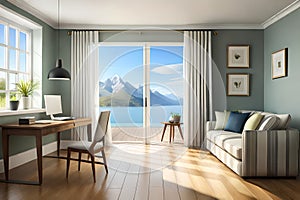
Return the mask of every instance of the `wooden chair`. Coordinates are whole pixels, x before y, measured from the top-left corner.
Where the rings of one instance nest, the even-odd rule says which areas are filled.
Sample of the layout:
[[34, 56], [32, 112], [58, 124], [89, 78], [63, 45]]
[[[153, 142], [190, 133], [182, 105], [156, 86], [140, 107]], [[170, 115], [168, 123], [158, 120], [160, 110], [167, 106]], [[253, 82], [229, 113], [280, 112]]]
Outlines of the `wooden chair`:
[[[95, 171], [95, 163], [99, 164], [103, 164], [105, 167], [106, 173], [108, 173], [108, 171], [105, 154], [104, 149], [105, 142], [105, 138], [107, 131], [108, 124], [110, 115], [110, 111], [104, 111], [102, 112], [101, 112], [95, 134], [92, 142], [84, 142], [80, 144], [78, 144], [70, 145], [67, 149], [67, 163], [66, 178], [68, 178], [69, 169], [70, 165], [70, 160], [74, 160], [78, 161], [78, 171], [80, 171], [80, 167], [81, 161], [91, 163], [93, 174], [94, 182], [96, 182]], [[103, 158], [103, 162], [95, 162], [95, 154], [99, 153], [100, 152], [101, 152], [101, 156], [96, 156]], [[84, 153], [88, 155], [88, 158], [91, 157], [91, 161], [87, 160], [81, 160], [81, 154]], [[75, 159], [71, 158], [71, 152], [78, 152], [78, 159]]]

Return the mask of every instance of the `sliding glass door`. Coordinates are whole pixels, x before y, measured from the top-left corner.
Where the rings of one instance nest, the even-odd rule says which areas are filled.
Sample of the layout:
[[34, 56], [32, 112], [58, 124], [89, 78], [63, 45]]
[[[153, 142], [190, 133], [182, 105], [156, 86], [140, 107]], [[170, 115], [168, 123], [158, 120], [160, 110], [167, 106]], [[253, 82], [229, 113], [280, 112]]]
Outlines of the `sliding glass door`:
[[111, 110], [111, 116], [112, 132], [113, 141], [127, 141], [156, 142], [160, 140], [162, 124], [160, 122], [167, 120], [171, 112], [182, 113], [182, 53], [182, 45], [178, 44], [161, 44], [147, 43], [139, 44], [105, 43], [100, 45], [99, 50], [99, 64], [100, 68], [99, 83], [99, 110]]

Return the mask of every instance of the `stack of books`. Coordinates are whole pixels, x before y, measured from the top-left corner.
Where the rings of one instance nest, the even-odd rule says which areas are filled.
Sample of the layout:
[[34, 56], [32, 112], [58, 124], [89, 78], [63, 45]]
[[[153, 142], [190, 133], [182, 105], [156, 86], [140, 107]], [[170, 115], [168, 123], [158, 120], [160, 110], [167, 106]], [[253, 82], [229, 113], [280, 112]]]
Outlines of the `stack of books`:
[[19, 120], [19, 124], [22, 125], [28, 125], [36, 123], [35, 122], [35, 117], [33, 116], [28, 116], [24, 117], [20, 117]]

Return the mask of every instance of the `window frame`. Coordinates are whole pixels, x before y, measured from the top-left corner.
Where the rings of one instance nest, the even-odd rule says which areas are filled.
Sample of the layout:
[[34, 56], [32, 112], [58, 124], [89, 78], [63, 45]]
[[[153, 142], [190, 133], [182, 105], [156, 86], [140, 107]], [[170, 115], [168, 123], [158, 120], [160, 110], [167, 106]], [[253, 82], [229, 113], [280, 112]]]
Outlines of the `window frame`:
[[[10, 75], [16, 75], [16, 83], [21, 80], [20, 76], [26, 77], [25, 80], [33, 80], [32, 71], [33, 71], [32, 60], [32, 30], [11, 21], [4, 18], [0, 18], [0, 24], [4, 25], [4, 44], [0, 43], [0, 47], [4, 47], [4, 67], [0, 68], [0, 72], [5, 73], [5, 90], [0, 90], [0, 93], [4, 93], [6, 96], [5, 103], [5, 107], [0, 107], [0, 111], [9, 110], [9, 105], [10, 97], [11, 93], [16, 92], [16, 88], [11, 88]], [[16, 33], [16, 37], [15, 39], [16, 45], [11, 47], [10, 42], [10, 38], [9, 34], [10, 28], [15, 29]], [[15, 69], [9, 69], [10, 63], [10, 54], [11, 50], [14, 50], [16, 54], [15, 57]], [[26, 33], [26, 50], [21, 49], [20, 42], [20, 33]], [[21, 55], [23, 52], [25, 55], [25, 71], [21, 71], [20, 61]]]

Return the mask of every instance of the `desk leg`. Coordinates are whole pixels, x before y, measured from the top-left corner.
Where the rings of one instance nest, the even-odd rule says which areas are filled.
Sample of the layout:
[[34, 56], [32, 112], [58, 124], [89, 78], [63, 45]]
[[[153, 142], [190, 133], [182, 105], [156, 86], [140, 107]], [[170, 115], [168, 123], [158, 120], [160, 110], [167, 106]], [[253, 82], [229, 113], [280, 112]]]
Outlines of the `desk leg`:
[[61, 156], [60, 155], [60, 132], [57, 132], [57, 157]]
[[39, 135], [36, 135], [36, 146], [37, 156], [38, 172], [39, 184], [42, 184], [43, 175], [42, 162], [42, 138], [41, 134], [37, 134]]
[[178, 125], [178, 127], [182, 140], [184, 140], [182, 130], [180, 125]]
[[168, 125], [164, 125], [164, 127], [162, 135], [161, 141], [162, 143], [163, 139], [167, 126]]
[[2, 144], [3, 154], [4, 166], [5, 176], [5, 180], [8, 181], [9, 177], [9, 135], [6, 134], [4, 129], [2, 129]]

